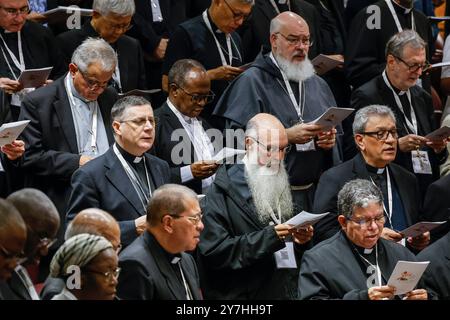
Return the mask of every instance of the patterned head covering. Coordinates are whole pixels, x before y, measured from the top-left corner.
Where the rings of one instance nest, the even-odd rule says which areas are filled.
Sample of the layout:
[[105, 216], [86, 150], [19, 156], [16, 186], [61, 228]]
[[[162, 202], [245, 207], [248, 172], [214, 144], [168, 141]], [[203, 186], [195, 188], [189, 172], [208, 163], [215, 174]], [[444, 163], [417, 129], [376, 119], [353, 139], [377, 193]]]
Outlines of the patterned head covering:
[[70, 266], [77, 266], [81, 268], [85, 266], [102, 251], [113, 247], [111, 243], [103, 237], [95, 235], [84, 233], [72, 237], [65, 241], [65, 243], [58, 249], [51, 262], [50, 267], [50, 273], [52, 277], [62, 277], [68, 274], [67, 271]]

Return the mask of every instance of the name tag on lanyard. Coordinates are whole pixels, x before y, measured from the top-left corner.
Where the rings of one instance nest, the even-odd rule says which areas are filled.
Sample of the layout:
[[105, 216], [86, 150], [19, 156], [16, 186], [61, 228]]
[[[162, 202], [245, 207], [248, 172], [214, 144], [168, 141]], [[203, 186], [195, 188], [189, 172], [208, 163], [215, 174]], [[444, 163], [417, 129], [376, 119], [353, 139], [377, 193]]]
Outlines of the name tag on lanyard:
[[285, 243], [286, 246], [282, 249], [281, 249], [274, 253], [275, 258], [276, 260], [276, 264], [278, 269], [291, 268], [297, 268], [297, 265], [293, 246], [293, 242], [289, 241]]

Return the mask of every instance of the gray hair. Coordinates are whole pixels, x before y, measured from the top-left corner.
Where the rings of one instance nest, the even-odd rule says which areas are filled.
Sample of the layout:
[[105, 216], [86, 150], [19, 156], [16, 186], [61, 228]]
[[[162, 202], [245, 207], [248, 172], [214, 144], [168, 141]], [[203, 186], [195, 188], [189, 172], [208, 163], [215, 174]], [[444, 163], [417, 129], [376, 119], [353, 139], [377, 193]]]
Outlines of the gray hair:
[[182, 59], [175, 62], [169, 71], [168, 76], [168, 81], [169, 85], [173, 83], [179, 86], [183, 87], [186, 83], [186, 78], [190, 71], [196, 69], [203, 73], [207, 73], [204, 67], [200, 62], [192, 59]]
[[369, 105], [357, 111], [355, 115], [352, 128], [353, 128], [353, 134], [361, 133], [365, 131], [365, 126], [366, 128], [367, 123], [372, 116], [385, 117], [390, 117], [396, 123], [396, 118], [394, 114], [391, 109], [386, 106], [380, 105]]
[[356, 208], [363, 208], [367, 207], [371, 203], [375, 203], [383, 205], [383, 197], [381, 192], [379, 188], [372, 183], [371, 181], [362, 179], [357, 179], [349, 181], [345, 184], [338, 194], [338, 213], [345, 216], [347, 219], [352, 217], [353, 213]]
[[112, 245], [108, 240], [101, 236], [88, 234], [79, 234], [68, 239], [56, 252], [50, 264], [50, 273], [52, 277], [63, 278], [70, 273], [69, 267], [73, 266], [77, 266], [81, 268], [85, 266], [100, 253], [105, 250], [113, 247]]
[[388, 54], [398, 57], [403, 58], [403, 53], [405, 46], [409, 46], [414, 49], [421, 49], [426, 47], [426, 42], [422, 39], [418, 33], [413, 30], [405, 30], [398, 33], [391, 37], [386, 45], [385, 54], [387, 59]]
[[133, 16], [135, 12], [135, 4], [133, 0], [94, 0], [92, 6], [93, 10], [99, 13], [103, 16], [106, 16], [112, 13], [119, 16]]
[[165, 184], [157, 189], [153, 194], [147, 208], [147, 222], [154, 227], [160, 223], [163, 216], [167, 214], [180, 214], [186, 210], [185, 204], [185, 200], [189, 199], [193, 199], [197, 200], [197, 194], [192, 190], [186, 186], [174, 184]]
[[88, 38], [76, 49], [72, 56], [71, 62], [77, 65], [81, 72], [87, 72], [88, 67], [93, 63], [100, 63], [102, 70], [110, 72], [114, 70], [118, 62], [116, 54], [114, 50], [105, 40], [97, 38]]
[[151, 107], [151, 103], [148, 100], [141, 96], [127, 96], [117, 101], [113, 106], [111, 110], [111, 117], [112, 121], [116, 121], [122, 120], [122, 117], [125, 112], [126, 109], [133, 106], [137, 106], [148, 105]]

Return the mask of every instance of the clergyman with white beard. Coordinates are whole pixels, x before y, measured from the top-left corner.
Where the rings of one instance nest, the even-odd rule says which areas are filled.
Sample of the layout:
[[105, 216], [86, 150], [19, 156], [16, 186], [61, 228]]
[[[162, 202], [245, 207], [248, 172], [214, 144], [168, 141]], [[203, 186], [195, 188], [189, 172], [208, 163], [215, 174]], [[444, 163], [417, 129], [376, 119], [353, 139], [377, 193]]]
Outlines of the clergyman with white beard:
[[217, 104], [213, 114], [225, 118], [227, 129], [244, 129], [248, 121], [255, 115], [259, 113], [268, 113], [274, 115], [283, 125], [286, 129], [288, 142], [292, 147], [285, 160], [286, 168], [289, 178], [290, 187], [293, 192], [294, 209], [297, 213], [302, 210], [308, 211], [312, 209], [315, 187], [322, 172], [341, 161], [336, 146], [336, 128], [326, 128], [310, 123], [329, 108], [337, 105], [331, 91], [326, 82], [315, 74], [312, 64], [308, 57], [308, 51], [314, 40], [310, 36], [309, 28], [305, 20], [293, 12], [282, 12], [271, 21], [270, 32], [271, 51], [267, 53], [261, 53], [256, 59], [253, 65], [232, 82]]
[[313, 226], [307, 226], [298, 230], [284, 223], [295, 213], [288, 177], [283, 160], [290, 147], [286, 131], [281, 122], [270, 114], [260, 113], [249, 120], [245, 134], [245, 142], [246, 154], [242, 163], [221, 166], [202, 204], [204, 230], [201, 235], [198, 247], [198, 261], [204, 299], [296, 299], [299, 270], [301, 255], [308, 247], [313, 234]]

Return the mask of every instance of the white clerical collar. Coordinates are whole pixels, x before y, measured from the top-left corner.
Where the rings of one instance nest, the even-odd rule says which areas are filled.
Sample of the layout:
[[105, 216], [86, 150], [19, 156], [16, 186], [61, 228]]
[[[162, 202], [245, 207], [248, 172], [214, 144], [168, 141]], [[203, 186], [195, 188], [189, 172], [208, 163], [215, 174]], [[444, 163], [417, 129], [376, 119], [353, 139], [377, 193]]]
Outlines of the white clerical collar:
[[377, 168], [377, 174], [383, 174], [385, 170], [385, 168]]
[[137, 156], [133, 161], [133, 163], [140, 163], [142, 161], [143, 157], [142, 156], [140, 157]]
[[187, 124], [191, 124], [195, 118], [190, 117], [185, 115], [180, 112], [170, 100], [168, 97], [166, 101], [169, 107], [176, 116], [180, 119], [180, 118], [184, 120]]
[[371, 254], [373, 252], [373, 248], [367, 249], [366, 247], [363, 252], [365, 254]]
[[172, 264], [177, 264], [181, 259], [181, 257], [177, 256], [175, 256], [171, 261]]

